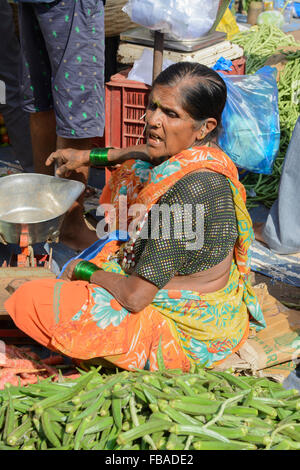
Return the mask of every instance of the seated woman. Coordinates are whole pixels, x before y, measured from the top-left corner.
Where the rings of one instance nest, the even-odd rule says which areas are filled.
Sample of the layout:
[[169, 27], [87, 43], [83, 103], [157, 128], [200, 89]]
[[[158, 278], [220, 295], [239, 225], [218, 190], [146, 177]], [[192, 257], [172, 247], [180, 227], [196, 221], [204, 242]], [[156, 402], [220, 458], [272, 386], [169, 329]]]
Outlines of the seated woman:
[[121, 220], [120, 208], [126, 201], [128, 212], [127, 227], [130, 237], [127, 242], [110, 239], [90, 262], [75, 259], [69, 263], [61, 279], [36, 280], [24, 283], [6, 302], [6, 309], [18, 327], [46, 347], [77, 359], [103, 358], [118, 367], [130, 370], [134, 368], [157, 370], [157, 350], [160, 343], [166, 367], [187, 371], [192, 363], [213, 366], [223, 361], [241, 347], [247, 339], [250, 327], [261, 329], [265, 327], [263, 315], [248, 279], [250, 271], [248, 249], [253, 238], [251, 220], [245, 206], [245, 190], [239, 181], [236, 166], [214, 143], [226, 99], [226, 85], [217, 73], [203, 65], [183, 62], [172, 65], [158, 76], [153, 85], [146, 114], [146, 144], [132, 149], [79, 151], [70, 149], [58, 151], [49, 157], [48, 163], [55, 161], [59, 164], [58, 174], [62, 176], [84, 164], [117, 165], [104, 189], [101, 202], [110, 204], [117, 214], [115, 220]]

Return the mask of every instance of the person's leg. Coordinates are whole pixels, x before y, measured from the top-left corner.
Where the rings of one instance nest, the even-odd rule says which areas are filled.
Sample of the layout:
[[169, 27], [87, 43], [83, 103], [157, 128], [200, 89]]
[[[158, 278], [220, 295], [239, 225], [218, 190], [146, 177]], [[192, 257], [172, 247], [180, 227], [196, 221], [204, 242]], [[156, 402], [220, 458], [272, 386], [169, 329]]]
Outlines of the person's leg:
[[45, 163], [50, 154], [56, 150], [56, 142], [57, 138], [56, 133], [56, 122], [53, 108], [52, 110], [39, 112], [30, 114], [30, 127], [33, 151], [34, 169], [36, 173], [51, 175], [54, 176], [54, 170], [53, 166], [46, 166]]
[[19, 8], [20, 38], [21, 50], [21, 61], [20, 65], [21, 73], [21, 100], [23, 107], [27, 114], [30, 124], [30, 130], [32, 145], [34, 169], [36, 173], [55, 175], [52, 167], [46, 167], [45, 162], [49, 155], [56, 150], [56, 121], [53, 106], [53, 101], [51, 93], [51, 67], [45, 42], [36, 15], [35, 5], [28, 3], [20, 3]]
[[[52, 94], [56, 120], [57, 148], [91, 149], [94, 136], [103, 136], [104, 126], [104, 11], [102, 1], [95, 0], [75, 2], [69, 0], [62, 2], [55, 2], [47, 6], [39, 5], [36, 10], [40, 28], [45, 41], [51, 66], [52, 80]], [[84, 219], [83, 194], [75, 203], [66, 216], [61, 231], [60, 240], [72, 248], [80, 251], [89, 246], [97, 240], [96, 232], [88, 228]], [[89, 172], [87, 168], [80, 168], [68, 177], [87, 184]]]
[[52, 333], [57, 323], [62, 319], [60, 314], [61, 304], [60, 295], [64, 294], [63, 312], [64, 316], [63, 321], [68, 322], [80, 309], [85, 302], [88, 295], [87, 289], [85, 289], [82, 282], [78, 287], [70, 282], [65, 282], [54, 279], [40, 279], [23, 283], [5, 303], [5, 308], [18, 328], [39, 343], [50, 349], [56, 350], [51, 344]]
[[22, 168], [26, 171], [32, 171], [33, 162], [29, 123], [29, 116], [21, 109], [20, 94], [19, 67], [20, 65], [20, 46], [15, 32], [15, 28], [13, 20], [12, 7], [8, 4], [7, 0], [0, 0], [0, 18], [1, 30], [0, 53], [0, 80], [4, 82], [6, 90], [5, 103], [0, 105], [0, 112], [3, 116], [9, 137], [15, 159], [21, 163]]
[[261, 241], [278, 254], [290, 254], [300, 252], [300, 201], [299, 196], [300, 174], [300, 161], [299, 157], [300, 139], [300, 118], [298, 118], [286, 155], [281, 175], [278, 197], [270, 210], [265, 223], [254, 224], [254, 228], [255, 238], [259, 241]]
[[[91, 230], [87, 225], [84, 218], [84, 192], [75, 202], [67, 213], [64, 219], [60, 232], [60, 241], [73, 249], [82, 251], [95, 242], [98, 238], [95, 230]], [[83, 149], [87, 149], [92, 147], [92, 139], [69, 139], [57, 136], [57, 148], [60, 149], [66, 148]], [[88, 180], [89, 171], [88, 167], [82, 167], [72, 173], [68, 178], [75, 180], [80, 181], [86, 185]]]
[[185, 371], [189, 371], [189, 362], [180, 345], [174, 336], [167, 320], [151, 305], [137, 314], [131, 314], [127, 311], [106, 291], [97, 286], [97, 291], [93, 291], [90, 284], [83, 281], [63, 281], [52, 279], [45, 279], [31, 281], [23, 284], [5, 303], [5, 307], [17, 327], [41, 344], [48, 348], [78, 359], [104, 358], [110, 363], [127, 370], [148, 368], [155, 371], [159, 367], [157, 358], [159, 345], [161, 341], [161, 350], [166, 368], [173, 369], [180, 368]]
[[0, 105], [0, 112], [3, 116], [9, 139], [14, 159], [20, 163], [23, 170], [30, 173], [34, 171], [33, 153], [30, 129], [30, 120], [28, 113], [24, 112], [20, 106], [15, 107], [7, 105]]

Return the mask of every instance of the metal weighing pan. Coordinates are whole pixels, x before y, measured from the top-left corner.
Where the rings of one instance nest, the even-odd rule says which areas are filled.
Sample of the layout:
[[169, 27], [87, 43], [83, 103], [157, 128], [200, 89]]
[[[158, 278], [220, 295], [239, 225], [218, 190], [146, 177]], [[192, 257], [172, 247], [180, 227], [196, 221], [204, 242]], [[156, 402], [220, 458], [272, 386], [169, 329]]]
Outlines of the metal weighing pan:
[[[176, 40], [165, 33], [164, 49], [173, 51], [192, 52], [205, 48], [206, 48], [226, 40], [226, 33], [215, 31], [207, 35], [193, 40]], [[155, 46], [154, 45], [154, 31], [146, 28], [139, 27], [132, 29], [125, 32], [120, 35], [120, 40], [124, 42], [143, 45], [151, 47]]]
[[40, 174], [22, 173], [7, 176], [0, 178], [0, 235], [2, 243], [20, 244], [20, 233], [28, 233], [28, 243], [31, 245], [47, 241], [54, 241], [58, 237], [60, 228], [64, 217], [68, 210], [84, 190], [85, 186], [82, 182]]

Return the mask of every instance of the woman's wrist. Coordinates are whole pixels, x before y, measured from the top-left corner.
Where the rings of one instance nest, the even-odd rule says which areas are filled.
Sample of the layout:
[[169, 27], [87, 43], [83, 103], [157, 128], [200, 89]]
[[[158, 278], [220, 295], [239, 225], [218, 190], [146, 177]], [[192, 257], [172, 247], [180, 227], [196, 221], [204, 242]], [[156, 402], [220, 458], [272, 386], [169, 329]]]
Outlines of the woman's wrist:
[[81, 280], [85, 281], [90, 282], [93, 273], [101, 269], [95, 264], [88, 261], [79, 261], [76, 265], [73, 272], [73, 277], [77, 280]]
[[78, 161], [79, 161], [81, 166], [89, 166], [91, 165], [90, 160], [90, 150], [78, 150]]
[[111, 147], [107, 147], [105, 148], [94, 148], [90, 150], [89, 157], [90, 165], [95, 166], [108, 166], [112, 164], [112, 163], [108, 156], [109, 152], [112, 148]]
[[100, 148], [95, 148], [90, 150], [89, 157], [89, 162], [91, 166], [101, 166], [105, 167], [124, 163], [125, 161], [133, 159], [138, 160], [150, 161], [147, 151], [146, 144], [141, 144], [143, 145], [133, 146], [126, 148], [121, 149], [112, 147]]

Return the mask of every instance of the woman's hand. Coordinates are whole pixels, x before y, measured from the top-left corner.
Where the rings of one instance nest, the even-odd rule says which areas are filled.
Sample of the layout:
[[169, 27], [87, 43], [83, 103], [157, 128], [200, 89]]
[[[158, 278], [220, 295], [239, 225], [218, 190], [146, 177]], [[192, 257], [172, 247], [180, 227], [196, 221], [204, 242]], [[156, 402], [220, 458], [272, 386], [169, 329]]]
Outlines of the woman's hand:
[[75, 259], [77, 260], [73, 260], [68, 264], [60, 278], [60, 279], [68, 281], [76, 280], [76, 278], [74, 276], [74, 270], [77, 264], [81, 261], [84, 261], [81, 259]]
[[[90, 166], [90, 150], [64, 149], [59, 149], [48, 157], [46, 161], [46, 166], [53, 164], [57, 164], [56, 176], [63, 177], [69, 177], [73, 171], [75, 171], [84, 166]], [[149, 157], [145, 145], [140, 145], [123, 149], [111, 148], [108, 152], [108, 161], [112, 167], [122, 164], [125, 161], [131, 159], [137, 159], [149, 161]]]
[[32, 279], [26, 278], [18, 278], [20, 279], [15, 279], [10, 282], [6, 287], [6, 290], [11, 294], [12, 294], [20, 287], [25, 283], [31, 281], [32, 281]]
[[46, 162], [46, 166], [50, 166], [53, 163], [57, 165], [56, 176], [63, 177], [70, 177], [71, 173], [81, 167], [90, 165], [90, 150], [63, 149], [60, 149], [55, 152], [51, 153]]

